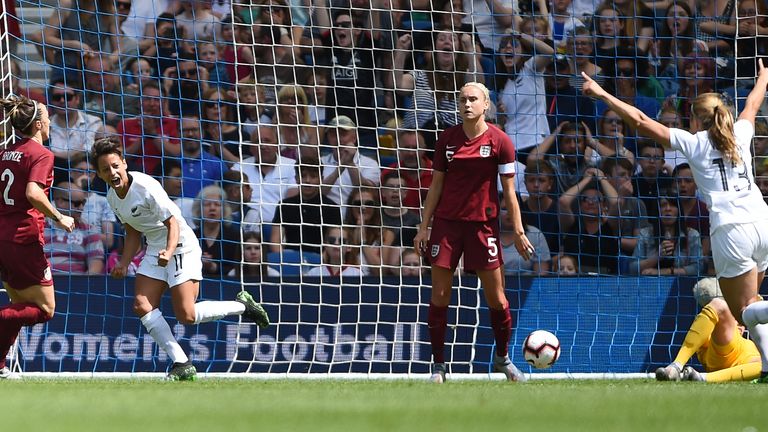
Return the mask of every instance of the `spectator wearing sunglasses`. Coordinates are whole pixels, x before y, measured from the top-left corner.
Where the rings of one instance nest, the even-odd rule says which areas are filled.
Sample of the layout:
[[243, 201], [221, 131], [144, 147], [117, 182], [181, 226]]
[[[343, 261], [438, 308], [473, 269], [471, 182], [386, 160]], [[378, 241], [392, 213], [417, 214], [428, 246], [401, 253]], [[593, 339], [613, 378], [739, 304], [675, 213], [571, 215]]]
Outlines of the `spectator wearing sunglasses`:
[[361, 268], [364, 275], [377, 275], [381, 274], [382, 258], [384, 251], [388, 255], [395, 239], [395, 234], [393, 230], [383, 228], [378, 189], [370, 188], [363, 188], [352, 191], [346, 204], [346, 214], [343, 225], [348, 229], [349, 239], [351, 243], [359, 246], [361, 250], [360, 257]]
[[50, 261], [51, 268], [54, 273], [59, 272], [69, 274], [102, 274], [104, 269], [104, 247], [98, 230], [85, 223], [82, 218], [83, 209], [88, 197], [86, 192], [76, 185], [68, 182], [60, 182], [53, 190], [54, 204], [60, 212], [73, 218], [75, 222], [75, 226], [72, 232], [68, 232], [47, 219], [44, 235], [46, 242], [44, 250]]
[[309, 276], [327, 276], [331, 277], [348, 276], [363, 276], [360, 265], [360, 254], [359, 247], [350, 244], [348, 230], [337, 226], [326, 227], [323, 237], [322, 257], [321, 260], [322, 265], [311, 269], [304, 275]]
[[61, 181], [68, 179], [69, 159], [78, 154], [84, 154], [90, 150], [95, 140], [96, 134], [104, 130], [104, 123], [98, 117], [86, 113], [80, 109], [81, 103], [80, 89], [74, 84], [75, 78], [68, 76], [62, 76], [51, 81], [48, 94], [51, 117], [49, 144], [55, 158], [55, 168], [54, 175], [56, 180]]

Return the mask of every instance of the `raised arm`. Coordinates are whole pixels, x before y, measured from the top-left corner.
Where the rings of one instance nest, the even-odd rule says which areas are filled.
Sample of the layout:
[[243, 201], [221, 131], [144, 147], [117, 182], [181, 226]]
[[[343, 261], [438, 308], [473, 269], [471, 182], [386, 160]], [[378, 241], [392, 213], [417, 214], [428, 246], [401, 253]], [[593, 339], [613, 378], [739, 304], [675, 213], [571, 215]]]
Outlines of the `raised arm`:
[[606, 91], [585, 73], [581, 73], [584, 80], [583, 89], [583, 94], [590, 97], [601, 99], [631, 127], [660, 144], [667, 150], [671, 149], [670, 142], [670, 133], [669, 128], [645, 115], [641, 110], [620, 100]]
[[739, 120], [748, 120], [754, 125], [756, 116], [765, 98], [766, 86], [768, 86], [768, 70], [764, 67], [762, 59], [758, 59], [758, 75], [757, 80], [753, 89], [748, 96], [745, 103], [745, 107], [738, 117]]

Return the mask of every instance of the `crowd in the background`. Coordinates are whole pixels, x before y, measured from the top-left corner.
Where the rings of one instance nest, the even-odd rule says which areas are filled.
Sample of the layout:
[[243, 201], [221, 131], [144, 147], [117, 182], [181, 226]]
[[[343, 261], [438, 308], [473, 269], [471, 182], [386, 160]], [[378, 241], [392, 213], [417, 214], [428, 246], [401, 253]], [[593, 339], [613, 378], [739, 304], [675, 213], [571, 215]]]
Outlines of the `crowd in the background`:
[[[422, 203], [431, 180], [431, 151], [440, 131], [458, 123], [457, 91], [465, 82], [480, 81], [491, 89], [493, 105], [486, 117], [511, 136], [517, 150], [519, 191], [526, 230], [537, 251], [530, 262], [520, 259], [502, 222], [501, 246], [508, 275], [585, 274], [700, 275], [711, 271], [707, 208], [698, 198], [689, 167], [676, 155], [641, 137], [613, 111], [580, 94], [582, 71], [610, 88], [616, 95], [668, 126], [688, 129], [690, 100], [703, 92], [723, 92], [737, 101], [754, 85], [755, 56], [768, 54], [768, 9], [764, 0], [605, 0], [535, 0], [265, 0], [243, 4], [226, 0], [61, 0], [40, 34], [25, 34], [48, 63], [46, 88], [22, 88], [24, 58], [13, 63], [13, 90], [49, 104], [52, 136], [47, 144], [56, 157], [54, 203], [79, 221], [75, 233], [46, 231], [54, 270], [95, 274], [111, 270], [121, 249], [120, 227], [104, 200], [105, 186], [95, 179], [86, 156], [96, 137], [116, 133], [124, 144], [129, 168], [154, 175], [174, 199], [202, 242], [205, 277], [261, 277], [283, 275], [416, 276], [427, 268], [411, 250]], [[760, 120], [755, 141], [757, 186], [768, 196], [768, 125]]]

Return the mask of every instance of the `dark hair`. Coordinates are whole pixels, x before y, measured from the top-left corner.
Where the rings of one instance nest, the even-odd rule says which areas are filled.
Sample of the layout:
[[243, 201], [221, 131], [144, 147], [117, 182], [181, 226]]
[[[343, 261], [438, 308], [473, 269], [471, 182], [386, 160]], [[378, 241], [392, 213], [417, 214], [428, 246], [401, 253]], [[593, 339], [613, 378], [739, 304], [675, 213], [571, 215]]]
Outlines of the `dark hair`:
[[690, 164], [686, 162], [683, 162], [674, 167], [672, 174], [673, 177], [675, 177], [680, 173], [678, 172], [684, 169], [691, 169]]
[[31, 136], [35, 133], [34, 122], [41, 119], [42, 114], [42, 110], [39, 103], [27, 97], [18, 95], [13, 95], [4, 99], [0, 99], [0, 102], [6, 114], [10, 119], [11, 125], [25, 136]]
[[167, 177], [170, 171], [177, 168], [181, 173], [182, 169], [181, 164], [179, 160], [174, 158], [164, 158], [156, 167], [153, 173], [153, 176], [158, 178]]
[[102, 156], [110, 154], [114, 154], [123, 159], [123, 150], [122, 145], [118, 138], [114, 136], [101, 138], [95, 141], [92, 147], [90, 155], [93, 164], [98, 167], [98, 159]]
[[634, 164], [628, 159], [625, 157], [618, 156], [614, 157], [606, 158], [602, 165], [602, 170], [607, 176], [611, 176], [613, 171], [616, 167], [620, 167], [626, 169], [630, 174], [630, 176], [634, 174]]
[[322, 173], [319, 159], [311, 156], [307, 157], [301, 158], [300, 162], [296, 164], [296, 173], [300, 184], [301, 182], [301, 174], [305, 172], [311, 172], [318, 175], [322, 180]]
[[236, 170], [227, 170], [222, 176], [222, 187], [225, 188], [230, 186], [237, 185], [247, 182], [248, 178], [246, 174], [240, 171]]

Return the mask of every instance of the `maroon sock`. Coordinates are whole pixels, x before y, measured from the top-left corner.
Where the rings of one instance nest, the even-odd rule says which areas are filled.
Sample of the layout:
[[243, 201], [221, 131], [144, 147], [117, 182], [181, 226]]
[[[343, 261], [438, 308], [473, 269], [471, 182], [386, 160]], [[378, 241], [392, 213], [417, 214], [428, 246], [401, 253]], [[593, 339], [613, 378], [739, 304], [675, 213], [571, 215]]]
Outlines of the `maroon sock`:
[[430, 303], [428, 313], [428, 325], [433, 358], [434, 363], [445, 363], [444, 352], [445, 336], [447, 325], [447, 316], [448, 306], [441, 307]]
[[48, 321], [50, 318], [43, 310], [33, 303], [21, 303], [19, 304], [10, 304], [0, 308], [0, 368], [5, 367], [5, 360], [9, 350], [15, 341], [20, 330], [24, 326], [28, 326]]
[[498, 310], [489, 308], [491, 324], [493, 331], [496, 344], [496, 354], [501, 357], [504, 357], [508, 355], [508, 347], [511, 335], [511, 316], [508, 305], [504, 305], [503, 309]]

